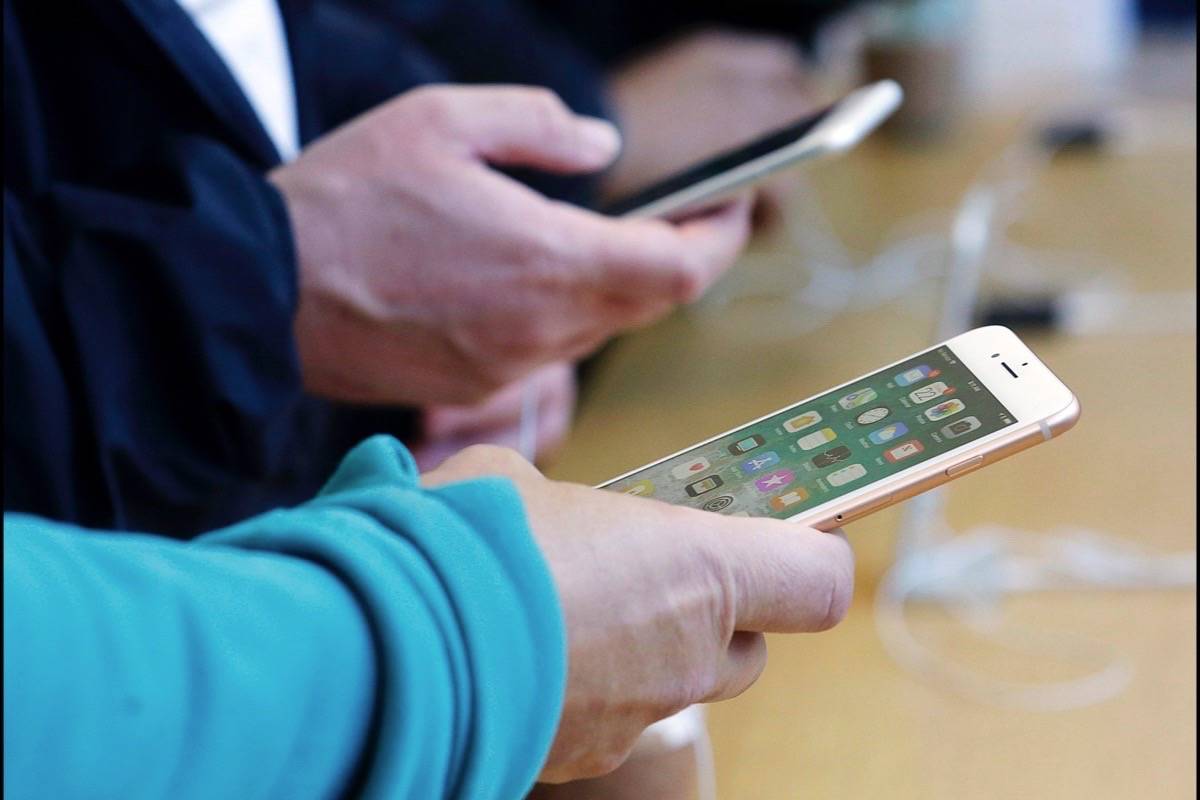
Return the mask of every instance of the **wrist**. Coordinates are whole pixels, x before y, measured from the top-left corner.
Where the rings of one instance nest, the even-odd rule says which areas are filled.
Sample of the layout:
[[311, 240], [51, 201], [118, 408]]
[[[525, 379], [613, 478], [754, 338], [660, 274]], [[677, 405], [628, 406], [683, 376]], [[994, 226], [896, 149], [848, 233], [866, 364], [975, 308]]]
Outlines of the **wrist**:
[[292, 320], [292, 333], [304, 387], [311, 394], [337, 400], [351, 400], [368, 393], [366, 387], [355, 387], [340, 367], [363, 316], [370, 313], [364, 302], [368, 294], [355, 288], [345, 268], [338, 227], [327, 210], [337, 205], [336, 187], [326, 186], [333, 177], [327, 174], [317, 176], [296, 174], [296, 165], [284, 165], [271, 171], [266, 178], [280, 198], [290, 240], [290, 262], [293, 268], [294, 296]]

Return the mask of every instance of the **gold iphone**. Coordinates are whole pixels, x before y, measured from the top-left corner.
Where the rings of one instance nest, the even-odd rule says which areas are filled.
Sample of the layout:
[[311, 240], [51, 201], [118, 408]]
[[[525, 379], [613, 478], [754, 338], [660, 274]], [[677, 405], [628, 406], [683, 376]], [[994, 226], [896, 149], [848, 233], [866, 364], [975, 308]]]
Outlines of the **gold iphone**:
[[608, 481], [599, 487], [729, 515], [777, 517], [827, 531], [1055, 437], [1073, 426], [1081, 412], [1077, 398], [1012, 331], [999, 325], [968, 331], [948, 341]]

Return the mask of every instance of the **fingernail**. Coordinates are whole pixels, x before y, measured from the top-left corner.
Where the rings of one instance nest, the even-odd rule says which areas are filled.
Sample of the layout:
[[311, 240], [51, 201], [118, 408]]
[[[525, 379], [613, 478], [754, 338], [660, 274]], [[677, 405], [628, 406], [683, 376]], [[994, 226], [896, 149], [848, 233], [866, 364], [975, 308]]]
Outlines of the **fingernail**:
[[585, 148], [595, 153], [597, 157], [612, 158], [621, 147], [621, 139], [617, 128], [609, 121], [594, 117], [583, 116], [579, 118], [578, 129], [580, 140]]

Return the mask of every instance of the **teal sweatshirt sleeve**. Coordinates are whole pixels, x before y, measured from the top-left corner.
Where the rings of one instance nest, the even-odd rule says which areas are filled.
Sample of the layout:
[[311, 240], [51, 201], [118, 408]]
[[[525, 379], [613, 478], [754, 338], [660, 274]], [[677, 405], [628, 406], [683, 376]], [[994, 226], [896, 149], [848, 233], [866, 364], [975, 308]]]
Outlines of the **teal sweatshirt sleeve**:
[[374, 437], [351, 452], [317, 499], [297, 508], [272, 512], [186, 543], [143, 535], [89, 531], [16, 513], [4, 517], [4, 795], [9, 798], [318, 798], [348, 796], [379, 798], [520, 798], [535, 780], [556, 729], [566, 678], [565, 632], [552, 579], [530, 535], [518, 494], [506, 479], [488, 478], [422, 490], [409, 453], [390, 437]]

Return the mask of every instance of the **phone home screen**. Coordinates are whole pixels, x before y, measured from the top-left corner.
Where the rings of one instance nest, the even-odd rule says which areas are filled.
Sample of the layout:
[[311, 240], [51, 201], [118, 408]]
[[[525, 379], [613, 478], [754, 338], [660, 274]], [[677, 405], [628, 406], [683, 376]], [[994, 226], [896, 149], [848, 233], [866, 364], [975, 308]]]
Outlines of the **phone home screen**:
[[949, 347], [942, 346], [797, 406], [609, 484], [607, 489], [731, 515], [788, 518], [1015, 423], [1012, 414], [964, 367]]

